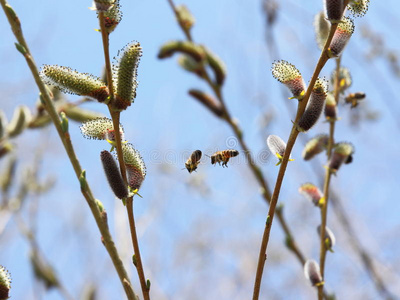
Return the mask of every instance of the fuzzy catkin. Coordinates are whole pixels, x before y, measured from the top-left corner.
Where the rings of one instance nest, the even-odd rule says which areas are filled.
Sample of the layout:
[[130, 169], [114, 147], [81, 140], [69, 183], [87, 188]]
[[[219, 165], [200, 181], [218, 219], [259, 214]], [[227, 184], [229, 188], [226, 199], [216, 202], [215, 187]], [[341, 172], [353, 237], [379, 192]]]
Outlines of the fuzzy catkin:
[[304, 132], [308, 131], [311, 127], [315, 125], [321, 114], [323, 109], [327, 93], [327, 84], [326, 80], [318, 78], [315, 84], [312, 92], [310, 98], [309, 102], [303, 114], [298, 123], [298, 130]]
[[328, 121], [337, 119], [337, 106], [336, 101], [334, 97], [335, 96], [331, 94], [333, 93], [328, 93], [326, 100], [326, 102], [324, 112], [325, 116]]
[[[335, 243], [336, 243], [336, 239], [332, 231], [326, 226], [325, 229], [325, 233], [324, 240], [328, 240], [327, 246], [326, 244], [328, 250], [329, 250], [334, 247]], [[321, 232], [321, 226], [320, 224], [317, 228], [317, 232], [320, 236]]]
[[122, 149], [123, 157], [127, 172], [128, 182], [129, 187], [134, 190], [139, 189], [146, 176], [146, 168], [143, 160], [138, 150], [135, 149], [132, 144], [128, 143], [122, 145]]
[[127, 172], [128, 182], [129, 187], [133, 190], [139, 189], [144, 181], [145, 175], [141, 170], [141, 169], [133, 165], [128, 165], [127, 163], [126, 168]]
[[304, 93], [306, 88], [305, 83], [299, 70], [292, 64], [288, 62], [283, 60], [279, 60], [274, 62], [271, 69], [273, 77], [279, 81], [287, 86], [292, 93], [293, 97], [301, 99]]
[[323, 151], [327, 148], [329, 139], [328, 135], [324, 134], [320, 134], [313, 138], [308, 141], [305, 146], [302, 153], [303, 159], [307, 161], [311, 159]]
[[315, 16], [314, 21], [314, 27], [316, 35], [316, 38], [317, 44], [320, 50], [322, 50], [323, 49], [326, 42], [326, 40], [328, 36], [330, 28], [330, 23], [326, 19], [325, 13], [322, 11]]
[[310, 280], [311, 284], [314, 286], [318, 285], [322, 283], [322, 277], [320, 272], [320, 268], [318, 264], [315, 260], [310, 259], [308, 260], [307, 260], [304, 266], [304, 273], [306, 278]]
[[9, 273], [4, 267], [0, 265], [0, 300], [5, 300], [9, 298], [9, 293], [11, 286], [11, 278]]
[[[106, 117], [102, 117], [91, 120], [82, 123], [80, 127], [82, 135], [86, 138], [90, 139], [105, 140], [115, 141], [115, 134], [112, 120]], [[123, 126], [119, 123], [119, 127], [121, 138], [121, 140], [124, 140], [124, 131]]]
[[330, 54], [333, 58], [334, 57], [340, 56], [345, 47], [349, 41], [351, 37], [354, 32], [354, 27], [355, 29], [354, 22], [350, 18], [344, 17], [339, 24], [335, 32], [333, 37], [329, 48], [330, 50]]
[[114, 100], [112, 104], [115, 109], [120, 110], [125, 110], [134, 100], [136, 96], [136, 89], [138, 84], [137, 77], [137, 71], [140, 59], [142, 55], [142, 49], [139, 42], [132, 42], [124, 47], [121, 51], [119, 57], [113, 66], [113, 80], [115, 87], [115, 95]]
[[116, 0], [113, 5], [108, 11], [104, 12], [104, 17], [105, 27], [108, 33], [110, 33], [115, 30], [116, 26], [121, 22], [122, 17], [122, 13], [120, 9], [120, 5], [119, 0]]
[[100, 156], [103, 167], [109, 184], [112, 190], [118, 199], [122, 199], [128, 196], [128, 190], [124, 182], [119, 169], [111, 153], [106, 150], [102, 151]]
[[278, 154], [282, 157], [283, 157], [286, 149], [286, 144], [279, 136], [275, 135], [269, 135], [267, 139], [267, 144], [270, 150], [274, 155]]
[[300, 186], [298, 190], [300, 194], [301, 194], [307, 199], [312, 202], [315, 206], [318, 206], [320, 200], [323, 196], [323, 195], [319, 188], [313, 184], [311, 183], [305, 183]]
[[325, 5], [326, 13], [328, 20], [333, 21], [338, 21], [341, 19], [343, 12], [343, 0], [325, 0]]
[[349, 4], [347, 6], [350, 12], [353, 16], [354, 17], [361, 17], [365, 15], [368, 10], [368, 8], [370, 0], [350, 0]]
[[54, 86], [63, 92], [83, 96], [87, 96], [95, 99], [100, 102], [104, 102], [109, 96], [108, 89], [105, 83], [99, 78], [88, 73], [81, 73], [68, 67], [66, 67], [55, 65], [43, 65], [41, 70], [40, 75], [42, 79], [46, 84]]
[[336, 81], [338, 78], [338, 85], [340, 93], [342, 93], [350, 87], [351, 87], [352, 83], [352, 78], [351, 73], [349, 69], [345, 67], [340, 67], [338, 76], [336, 69], [332, 72], [330, 80], [332, 87], [336, 87], [337, 84]]
[[344, 163], [350, 163], [352, 160], [352, 156], [354, 153], [354, 147], [351, 143], [345, 142], [341, 142], [334, 145], [333, 152], [329, 161], [329, 168], [335, 172], [339, 170], [340, 166]]

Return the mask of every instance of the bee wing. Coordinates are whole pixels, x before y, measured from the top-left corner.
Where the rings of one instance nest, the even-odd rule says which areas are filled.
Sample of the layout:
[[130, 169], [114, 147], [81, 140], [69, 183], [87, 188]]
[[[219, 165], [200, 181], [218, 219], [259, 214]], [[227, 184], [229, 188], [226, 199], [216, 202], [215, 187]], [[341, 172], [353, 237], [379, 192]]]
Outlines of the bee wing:
[[202, 153], [200, 150], [198, 150], [194, 151], [191, 155], [191, 160], [192, 162], [196, 162], [201, 159]]

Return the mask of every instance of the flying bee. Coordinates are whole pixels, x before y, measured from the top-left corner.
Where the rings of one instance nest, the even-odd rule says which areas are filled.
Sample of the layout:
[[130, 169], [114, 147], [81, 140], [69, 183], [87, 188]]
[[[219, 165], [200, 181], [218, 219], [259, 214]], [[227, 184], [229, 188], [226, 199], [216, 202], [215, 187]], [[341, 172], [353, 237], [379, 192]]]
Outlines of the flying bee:
[[196, 170], [198, 165], [199, 165], [202, 154], [203, 153], [199, 150], [195, 150], [188, 159], [185, 164], [185, 166], [189, 173], [191, 173]]
[[220, 166], [221, 162], [223, 167], [226, 166], [227, 168], [227, 164], [230, 158], [236, 156], [240, 153], [236, 150], [229, 149], [229, 150], [218, 151], [211, 156], [211, 163], [214, 164], [219, 163]]
[[345, 102], [351, 104], [351, 108], [352, 108], [356, 107], [359, 103], [359, 101], [364, 99], [366, 96], [366, 94], [361, 92], [355, 92], [357, 93], [352, 93], [348, 95], [345, 99]]

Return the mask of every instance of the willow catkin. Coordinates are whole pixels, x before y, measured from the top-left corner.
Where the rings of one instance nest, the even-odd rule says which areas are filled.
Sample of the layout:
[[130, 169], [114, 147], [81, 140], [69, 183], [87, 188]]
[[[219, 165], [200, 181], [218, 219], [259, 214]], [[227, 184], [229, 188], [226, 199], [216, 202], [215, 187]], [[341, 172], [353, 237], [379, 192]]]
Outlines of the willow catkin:
[[310, 281], [313, 286], [317, 286], [322, 284], [322, 277], [320, 272], [320, 268], [318, 264], [315, 260], [309, 259], [308, 259], [305, 264], [304, 267], [304, 273], [306, 278]]
[[303, 159], [307, 161], [311, 159], [323, 151], [327, 149], [329, 138], [327, 134], [320, 134], [313, 138], [308, 141], [305, 146], [303, 150], [302, 155]]
[[[336, 242], [336, 239], [332, 231], [326, 225], [325, 230], [325, 237], [324, 235], [325, 244], [328, 250], [332, 250]], [[317, 232], [320, 236], [321, 231], [321, 227], [320, 224], [317, 228]]]
[[327, 17], [327, 19], [333, 23], [333, 22], [337, 22], [341, 20], [344, 8], [343, 5], [343, 0], [325, 0], [325, 9]]
[[126, 167], [128, 183], [129, 187], [133, 190], [139, 189], [144, 181], [146, 174], [146, 168], [143, 160], [138, 150], [135, 149], [132, 144], [128, 143], [122, 145], [122, 150], [124, 162]]
[[136, 91], [138, 83], [137, 78], [137, 71], [141, 55], [142, 57], [142, 49], [139, 42], [131, 42], [122, 49], [119, 53], [118, 57], [113, 65], [113, 80], [115, 92], [115, 96], [113, 100], [112, 105], [115, 109], [120, 110], [124, 110], [133, 103], [136, 96]]
[[[91, 120], [82, 123], [80, 127], [82, 135], [86, 138], [90, 139], [105, 140], [115, 141], [115, 134], [112, 120], [106, 117], [102, 117]], [[120, 123], [119, 127], [121, 138], [121, 140], [124, 140], [124, 130], [122, 125]]]
[[40, 72], [40, 75], [42, 79], [46, 84], [54, 86], [63, 92], [77, 95], [90, 97], [100, 102], [104, 102], [108, 98], [109, 94], [107, 86], [101, 79], [88, 73], [81, 73], [68, 67], [53, 65], [43, 65]]
[[354, 22], [350, 18], [344, 17], [343, 17], [336, 30], [333, 37], [329, 48], [330, 56], [331, 57], [336, 57], [340, 56], [345, 47], [349, 41], [351, 37], [354, 32], [354, 27], [355, 29]]
[[307, 199], [312, 202], [315, 206], [318, 206], [320, 200], [323, 196], [323, 195], [319, 188], [314, 185], [315, 184], [309, 183], [305, 183], [300, 186], [298, 190], [300, 194], [301, 194]]
[[112, 190], [117, 198], [122, 199], [128, 196], [128, 190], [125, 184], [121, 175], [120, 170], [112, 154], [105, 150], [102, 151], [100, 156], [103, 167], [109, 184]]
[[299, 70], [292, 64], [288, 62], [283, 60], [279, 60], [274, 62], [271, 69], [273, 77], [279, 81], [287, 86], [292, 93], [294, 98], [298, 98], [300, 100], [304, 95], [306, 87], [304, 80]]
[[318, 78], [311, 93], [309, 101], [305, 110], [298, 123], [297, 127], [299, 131], [304, 132], [308, 131], [311, 127], [315, 125], [320, 116], [323, 109], [327, 93], [327, 81], [324, 79]]

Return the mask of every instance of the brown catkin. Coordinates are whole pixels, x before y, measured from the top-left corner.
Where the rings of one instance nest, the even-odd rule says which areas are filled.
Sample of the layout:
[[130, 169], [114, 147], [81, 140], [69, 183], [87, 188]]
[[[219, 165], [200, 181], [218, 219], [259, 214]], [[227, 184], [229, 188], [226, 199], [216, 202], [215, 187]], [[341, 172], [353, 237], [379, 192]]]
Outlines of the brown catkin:
[[354, 153], [354, 147], [351, 143], [345, 142], [341, 142], [334, 145], [333, 152], [330, 159], [328, 164], [329, 168], [335, 172], [339, 170], [340, 166], [344, 163], [350, 163], [352, 160], [352, 156]]
[[315, 84], [312, 92], [310, 98], [309, 102], [303, 114], [298, 123], [298, 130], [304, 132], [308, 131], [311, 127], [315, 125], [320, 116], [323, 109], [327, 93], [327, 84], [326, 80], [318, 78], [317, 82]]
[[329, 48], [330, 50], [330, 56], [335, 57], [340, 56], [340, 55], [345, 47], [349, 41], [351, 37], [354, 32], [354, 22], [350, 18], [344, 17], [339, 24], [335, 32], [333, 37]]
[[132, 144], [128, 143], [122, 145], [122, 149], [124, 162], [126, 167], [128, 183], [129, 187], [134, 190], [139, 189], [146, 175], [146, 168], [143, 160], [138, 150], [135, 149]]
[[326, 13], [328, 20], [333, 21], [340, 21], [343, 13], [343, 0], [325, 0], [325, 5]]
[[326, 102], [324, 112], [325, 116], [328, 121], [333, 121], [337, 119], [337, 106], [336, 101], [334, 97], [335, 96], [331, 94], [333, 93], [328, 93], [326, 100]]
[[106, 150], [102, 151], [100, 156], [107, 179], [110, 186], [115, 195], [120, 199], [124, 198], [128, 196], [128, 190], [123, 180], [119, 169], [111, 153]]
[[128, 165], [127, 163], [126, 167], [128, 180], [128, 184], [132, 190], [135, 190], [140, 188], [142, 183], [144, 180], [145, 176], [142, 171], [141, 169], [134, 165]]
[[329, 139], [328, 135], [324, 134], [320, 134], [313, 138], [308, 141], [305, 146], [302, 153], [303, 159], [307, 161], [311, 159], [323, 151], [327, 148]]

